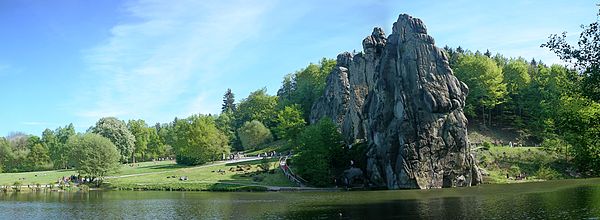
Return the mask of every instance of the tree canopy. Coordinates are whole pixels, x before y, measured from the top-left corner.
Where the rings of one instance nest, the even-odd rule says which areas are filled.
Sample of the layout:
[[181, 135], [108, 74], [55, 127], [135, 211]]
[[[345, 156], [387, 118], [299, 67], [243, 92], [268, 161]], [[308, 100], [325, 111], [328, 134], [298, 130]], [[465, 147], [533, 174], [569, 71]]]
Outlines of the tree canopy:
[[131, 159], [135, 148], [135, 138], [127, 128], [126, 124], [122, 121], [114, 117], [106, 117], [99, 119], [95, 126], [90, 129], [91, 132], [98, 134], [109, 139], [116, 146], [119, 151], [121, 156], [120, 160], [123, 162], [127, 162], [129, 157]]
[[459, 57], [456, 66], [454, 69], [457, 77], [469, 87], [469, 92], [466, 103], [466, 110], [468, 114], [474, 115], [476, 110], [477, 105], [486, 108], [491, 108], [503, 102], [506, 94], [506, 85], [503, 81], [502, 69], [489, 57], [482, 55], [465, 54]]
[[96, 178], [100, 181], [109, 173], [118, 170], [120, 164], [119, 161], [120, 155], [115, 145], [108, 139], [100, 135], [92, 133], [85, 133], [87, 134], [72, 136], [67, 143], [73, 151], [71, 155], [68, 155], [72, 158], [75, 169], [82, 175]]
[[184, 119], [176, 120], [174, 123], [173, 132], [174, 140], [172, 144], [176, 155], [177, 163], [189, 165], [196, 165], [203, 164], [207, 162], [222, 159], [223, 154], [229, 154], [228, 137], [216, 128], [214, 118], [210, 116], [202, 115], [194, 115]]
[[238, 129], [238, 135], [244, 149], [256, 149], [262, 145], [270, 142], [274, 139], [269, 129], [263, 125], [260, 121], [256, 120], [251, 120], [253, 121], [246, 122], [243, 126]]

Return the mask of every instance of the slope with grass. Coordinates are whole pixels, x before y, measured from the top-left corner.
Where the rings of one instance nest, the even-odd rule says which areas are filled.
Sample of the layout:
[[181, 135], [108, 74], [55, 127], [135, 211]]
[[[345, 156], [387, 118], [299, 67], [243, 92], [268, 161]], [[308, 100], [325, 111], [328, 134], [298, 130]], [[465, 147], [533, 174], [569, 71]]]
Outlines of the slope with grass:
[[[295, 186], [278, 170], [276, 157], [267, 161], [256, 158], [247, 158], [239, 162], [221, 161], [199, 166], [185, 166], [177, 164], [173, 161], [147, 162], [138, 163], [134, 165], [124, 164], [118, 172], [106, 177], [104, 186], [111, 189], [132, 190], [189, 190], [240, 191], [261, 191], [283, 187], [291, 187]], [[13, 173], [0, 173], [0, 185], [9, 186], [17, 182], [23, 185], [56, 184], [58, 179], [78, 174], [73, 170], [58, 170], [54, 171]], [[271, 171], [266, 171], [262, 168], [268, 163]], [[183, 176], [188, 177], [184, 182], [179, 178]]]
[[[294, 186], [281, 172], [276, 166], [277, 159], [271, 159], [268, 161], [271, 171], [264, 171], [263, 167], [263, 161], [257, 160], [243, 162], [223, 163], [193, 167], [189, 167], [162, 172], [148, 173], [144, 175], [131, 175], [123, 177], [116, 177], [108, 179], [106, 184], [111, 188], [121, 190], [190, 190], [197, 191], [201, 190], [222, 191], [262, 191], [279, 187], [292, 187]], [[182, 176], [188, 180], [181, 180]]]

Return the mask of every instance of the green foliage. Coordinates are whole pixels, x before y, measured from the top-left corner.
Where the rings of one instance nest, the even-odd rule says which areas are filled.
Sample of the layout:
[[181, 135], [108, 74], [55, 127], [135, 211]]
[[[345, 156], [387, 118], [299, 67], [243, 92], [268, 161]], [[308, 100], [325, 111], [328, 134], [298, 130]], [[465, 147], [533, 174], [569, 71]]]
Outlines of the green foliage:
[[148, 158], [153, 159], [157, 159], [166, 155], [167, 151], [166, 146], [160, 136], [159, 136], [157, 131], [155, 127], [149, 127], [148, 129], [147, 127], [148, 133], [148, 144], [146, 153], [147, 157]]
[[259, 121], [268, 127], [273, 127], [275, 123], [274, 119], [275, 112], [275, 108], [277, 105], [278, 96], [271, 96], [267, 94], [266, 88], [264, 88], [259, 90], [252, 92], [247, 98], [243, 100], [238, 104], [238, 108], [235, 115], [236, 127], [240, 127], [246, 122], [255, 120]]
[[333, 59], [328, 59], [324, 58], [317, 64], [310, 64], [305, 68], [298, 71], [292, 74], [286, 75], [283, 81], [282, 86], [278, 92], [278, 96], [281, 98], [280, 105], [282, 107], [294, 104], [298, 104], [304, 119], [308, 121], [312, 105], [323, 94], [326, 82], [326, 78], [335, 66], [337, 62]]
[[119, 163], [120, 155], [115, 145], [108, 139], [100, 135], [92, 133], [86, 133], [86, 134], [74, 136], [70, 138], [67, 144], [73, 149], [72, 153], [70, 156], [73, 160], [74, 167], [81, 175], [94, 177], [100, 180], [110, 172], [116, 171], [119, 167]]
[[215, 120], [216, 125], [219, 130], [228, 137], [229, 142], [232, 146], [233, 147], [238, 150], [243, 150], [241, 145], [236, 135], [235, 128], [235, 117], [234, 113], [230, 111], [226, 111], [226, 112], [221, 113]]
[[600, 122], [600, 104], [583, 97], [562, 97], [562, 104], [559, 109], [559, 116], [557, 119], [557, 126], [562, 133], [565, 139], [572, 147], [572, 153], [574, 157], [574, 161], [580, 171], [584, 172], [591, 175], [600, 175]]
[[468, 114], [473, 115], [475, 114], [476, 108], [490, 108], [494, 107], [498, 104], [502, 103], [506, 94], [506, 84], [503, 83], [502, 69], [491, 58], [481, 55], [475, 55], [467, 54], [459, 57], [455, 68], [454, 69], [457, 77], [469, 87], [469, 94], [466, 103], [466, 110]]
[[565, 150], [568, 146], [569, 145], [562, 140], [563, 139], [556, 138], [553, 138], [549, 139], [544, 139], [541, 145], [541, 146], [544, 150], [558, 152], [564, 152], [564, 148]]
[[49, 170], [52, 168], [52, 164], [49, 155], [49, 150], [45, 146], [40, 143], [36, 143], [32, 145], [26, 161], [23, 161], [31, 168], [27, 170]]
[[173, 129], [174, 140], [172, 145], [176, 155], [177, 163], [188, 165], [198, 165], [208, 162], [222, 159], [223, 154], [229, 154], [228, 137], [217, 129], [215, 123], [214, 118], [210, 116], [200, 115], [194, 115], [182, 120], [176, 120]]
[[[564, 32], [560, 35], [555, 34], [550, 36], [548, 42], [540, 46], [542, 46], [557, 54], [562, 60], [574, 64], [583, 74], [584, 78], [582, 84], [583, 95], [592, 100], [599, 102], [600, 100], [600, 23], [597, 18], [596, 22], [586, 25], [582, 25], [583, 30], [579, 37], [576, 47], [569, 44], [566, 39], [566, 32]], [[599, 9], [597, 16], [600, 19], [600, 11]]]
[[306, 128], [299, 137], [299, 142], [300, 146], [297, 149], [297, 155], [293, 159], [293, 164], [297, 174], [304, 178], [310, 183], [316, 186], [325, 186], [331, 184], [336, 175], [334, 169], [340, 167], [338, 158], [342, 158], [340, 152], [343, 148], [342, 137], [332, 119], [324, 118], [317, 123]]
[[134, 150], [132, 157], [134, 160], [135, 163], [135, 159], [140, 160], [145, 160], [146, 156], [145, 154], [148, 147], [149, 138], [150, 132], [147, 125], [144, 120], [141, 119], [137, 120], [129, 120], [127, 124], [128, 129], [135, 139]]
[[521, 174], [521, 170], [520, 167], [516, 165], [512, 165], [508, 170], [508, 174], [511, 176], [516, 176]]
[[69, 124], [68, 126], [62, 127], [57, 128], [54, 132], [48, 129], [45, 130], [42, 135], [42, 141], [44, 145], [48, 148], [50, 153], [50, 157], [54, 165], [54, 168], [60, 169], [64, 169], [68, 168], [69, 164], [69, 156], [72, 150], [67, 145], [69, 138], [75, 135], [75, 130], [73, 124]]
[[223, 98], [222, 111], [221, 113], [231, 112], [235, 112], [236, 110], [235, 100], [235, 96], [231, 90], [231, 89], [228, 88]]
[[490, 142], [486, 141], [484, 142], [483, 143], [483, 149], [489, 150], [492, 146], [492, 144]]
[[298, 105], [292, 105], [290, 106], [286, 106], [281, 110], [277, 112], [277, 120], [276, 118], [277, 126], [275, 129], [277, 135], [280, 139], [289, 140], [295, 140], [302, 130], [306, 125], [306, 123], [302, 115], [302, 111], [300, 109]]
[[506, 85], [507, 91], [509, 95], [516, 95], [520, 93], [523, 89], [527, 88], [531, 80], [528, 72], [529, 64], [523, 59], [511, 59], [508, 63], [503, 69], [503, 77], [504, 77], [503, 81]]
[[254, 120], [245, 123], [238, 130], [238, 135], [242, 144], [245, 149], [258, 149], [262, 145], [266, 144], [273, 141], [273, 137], [269, 129], [263, 125], [260, 121]]
[[127, 128], [126, 124], [124, 122], [113, 117], [107, 117], [99, 119], [95, 126], [89, 130], [93, 133], [100, 134], [100, 135], [109, 139], [116, 146], [119, 151], [121, 156], [120, 161], [123, 162], [127, 162], [128, 158], [132, 157], [133, 153], [135, 149], [135, 138]]
[[560, 173], [553, 169], [549, 167], [543, 166], [535, 173], [535, 177], [539, 179], [550, 180], [559, 179], [562, 177]]
[[266, 158], [262, 158], [260, 162], [259, 166], [262, 170], [266, 172], [270, 170], [271, 163], [270, 160], [265, 157]]

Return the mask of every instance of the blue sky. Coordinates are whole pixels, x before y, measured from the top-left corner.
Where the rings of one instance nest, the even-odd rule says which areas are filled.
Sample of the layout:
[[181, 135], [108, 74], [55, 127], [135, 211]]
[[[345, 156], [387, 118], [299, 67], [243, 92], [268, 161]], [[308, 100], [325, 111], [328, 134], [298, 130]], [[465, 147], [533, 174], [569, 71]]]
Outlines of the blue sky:
[[360, 51], [362, 39], [371, 33], [373, 26], [380, 26], [389, 34], [392, 24], [400, 13], [407, 13], [424, 21], [438, 46], [461, 46], [468, 49], [498, 52], [505, 55], [541, 59], [547, 63], [560, 62], [555, 56], [539, 46], [553, 33], [568, 31], [573, 39], [578, 35], [580, 24], [588, 24], [595, 21], [598, 1], [477, 1], [473, 0], [443, 1], [395, 1], [377, 0], [315, 1], [268, 0], [252, 1], [201, 1], [189, 0], [167, 1], [119, 1], [109, 0], [97, 1], [57, 0], [53, 1], [7, 0], [0, 3], [0, 137], [16, 131], [40, 135], [43, 130], [73, 123], [78, 131], [83, 132], [102, 116], [115, 116], [124, 120], [141, 118], [150, 124], [170, 121], [175, 117], [184, 117], [198, 113], [219, 113], [224, 90], [231, 88], [239, 101], [252, 91], [266, 87], [271, 94], [275, 94], [284, 76], [324, 57], [334, 58], [340, 51]]

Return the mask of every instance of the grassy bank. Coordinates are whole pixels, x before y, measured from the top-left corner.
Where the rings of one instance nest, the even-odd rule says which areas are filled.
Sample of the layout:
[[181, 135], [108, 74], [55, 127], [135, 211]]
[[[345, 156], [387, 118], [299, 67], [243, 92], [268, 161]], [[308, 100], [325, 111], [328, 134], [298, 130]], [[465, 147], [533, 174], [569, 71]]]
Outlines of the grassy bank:
[[[107, 180], [107, 186], [113, 189], [122, 190], [173, 190], [196, 191], [263, 191], [267, 190], [271, 187], [288, 187], [293, 186], [276, 166], [277, 159], [272, 159], [268, 161], [272, 171], [266, 172], [261, 168], [262, 160], [234, 163], [229, 163], [207, 166], [189, 167], [157, 173], [149, 173], [141, 175], [111, 178]], [[187, 177], [187, 180], [180, 180], [181, 177]]]
[[[271, 171], [265, 172], [262, 167], [266, 161], [258, 160], [234, 163], [220, 162], [198, 166], [186, 166], [178, 165], [174, 161], [144, 162], [131, 166], [126, 164], [122, 166], [119, 172], [110, 174], [104, 182], [103, 188], [119, 190], [166, 190], [189, 191], [265, 191], [275, 187], [288, 187], [293, 186], [277, 167], [277, 158], [268, 160]], [[31, 191], [46, 190], [43, 185], [56, 184], [59, 178], [78, 174], [73, 170], [58, 170], [54, 171], [13, 173], [0, 173], [0, 186], [9, 186], [20, 185], [20, 191]], [[61, 188], [55, 187], [49, 190], [80, 190], [73, 186], [65, 186]], [[183, 176], [187, 177], [187, 180], [179, 180]], [[10, 191], [15, 191], [11, 187]]]
[[[59, 178], [66, 177], [77, 174], [76, 170], [54, 170], [52, 171], [26, 172], [18, 173], [0, 173], [0, 185], [11, 185], [16, 182], [20, 182], [24, 185], [48, 184], [57, 182]], [[128, 175], [144, 173], [158, 172], [178, 169], [186, 167], [177, 164], [173, 161], [162, 161], [158, 162], [147, 162], [137, 163], [135, 167], [128, 164], [123, 164], [118, 172], [110, 174], [110, 176], [123, 175]]]
[[[484, 183], [509, 183], [526, 182], [559, 179], [572, 178], [569, 171], [571, 169], [565, 161], [564, 156], [552, 151], [548, 151], [538, 147], [515, 147], [511, 148], [506, 146], [493, 146], [488, 149], [480, 149], [474, 152], [479, 163], [479, 167], [484, 169]], [[519, 174], [525, 178], [518, 178]]]

